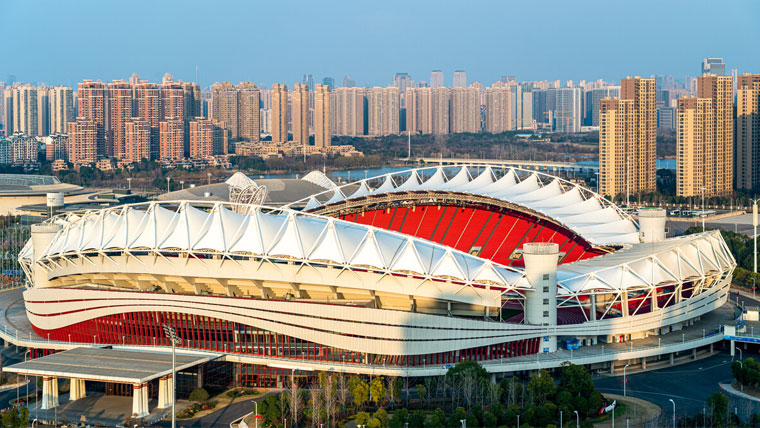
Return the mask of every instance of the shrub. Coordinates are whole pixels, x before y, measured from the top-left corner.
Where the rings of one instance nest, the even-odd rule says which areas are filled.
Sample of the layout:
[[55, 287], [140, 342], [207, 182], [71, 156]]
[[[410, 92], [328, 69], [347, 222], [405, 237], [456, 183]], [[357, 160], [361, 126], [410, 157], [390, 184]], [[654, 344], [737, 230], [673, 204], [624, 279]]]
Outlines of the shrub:
[[195, 402], [199, 403], [207, 401], [209, 397], [209, 394], [205, 389], [201, 388], [196, 388], [190, 393], [189, 400]]

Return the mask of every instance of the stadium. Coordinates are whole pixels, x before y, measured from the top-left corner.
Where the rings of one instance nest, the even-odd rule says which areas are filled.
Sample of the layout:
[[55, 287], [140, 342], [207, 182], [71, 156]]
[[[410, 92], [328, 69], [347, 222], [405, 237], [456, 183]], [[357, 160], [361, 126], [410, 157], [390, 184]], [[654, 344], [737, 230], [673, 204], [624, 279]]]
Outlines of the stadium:
[[[735, 261], [717, 230], [678, 237], [666, 237], [664, 209], [640, 210], [636, 219], [596, 193], [573, 182], [542, 173], [511, 168], [459, 166], [410, 169], [337, 186], [324, 177], [318, 192], [280, 206], [264, 205], [266, 195], [256, 191], [256, 203], [209, 200], [163, 200], [60, 215], [32, 228], [32, 237], [18, 257], [30, 282], [22, 297], [34, 333], [46, 340], [95, 346], [169, 347], [161, 326], [174, 326], [184, 349], [222, 354], [240, 384], [274, 386], [295, 371], [333, 370], [351, 373], [383, 373], [402, 376], [443, 374], [448, 366], [464, 360], [480, 361], [492, 374], [522, 370], [564, 351], [570, 343], [582, 348], [659, 337], [690, 327], [726, 303]], [[721, 340], [686, 343], [680, 350]], [[614, 355], [593, 361], [613, 361]]]

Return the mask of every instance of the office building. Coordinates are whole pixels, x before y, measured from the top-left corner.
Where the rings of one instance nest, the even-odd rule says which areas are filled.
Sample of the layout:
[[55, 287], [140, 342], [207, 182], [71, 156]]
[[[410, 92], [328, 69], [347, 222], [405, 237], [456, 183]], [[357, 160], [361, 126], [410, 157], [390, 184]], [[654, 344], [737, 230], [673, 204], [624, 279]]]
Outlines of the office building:
[[607, 86], [609, 87], [596, 88], [585, 91], [584, 116], [584, 124], [587, 126], [599, 126], [599, 104], [602, 99], [607, 98], [615, 98], [620, 96], [620, 88], [617, 86]]
[[50, 89], [48, 97], [50, 116], [50, 134], [64, 134], [68, 132], [68, 123], [75, 120], [73, 90], [69, 87], [59, 86]]
[[411, 88], [413, 83], [409, 73], [395, 73], [393, 80], [393, 86], [398, 87], [401, 94], [405, 94], [407, 88]]
[[478, 133], [481, 131], [480, 126], [480, 106], [479, 93], [477, 89], [472, 87], [455, 87], [451, 89], [450, 114], [450, 129], [451, 133]]
[[504, 132], [513, 129], [512, 124], [512, 105], [511, 98], [512, 94], [509, 86], [499, 85], [495, 85], [486, 89], [486, 110], [485, 131], [489, 133], [496, 134]]
[[139, 117], [133, 117], [124, 123], [125, 145], [125, 153], [124, 160], [133, 163], [151, 159], [152, 128], [150, 122]]
[[331, 100], [330, 87], [325, 85], [317, 84], [315, 88], [314, 97], [314, 145], [317, 147], [328, 147], [331, 143]]
[[322, 79], [322, 83], [324, 86], [328, 86], [331, 88], [335, 88], [335, 79], [331, 77], [325, 77]]
[[364, 88], [359, 88], [355, 87], [351, 88], [342, 87], [336, 89], [331, 92], [331, 129], [333, 134], [337, 136], [361, 136], [365, 134], [365, 116], [366, 92]]
[[546, 99], [547, 111], [551, 119], [550, 123], [554, 132], [567, 133], [575, 133], [580, 132], [582, 119], [581, 100], [581, 88], [551, 88], [546, 90]]
[[737, 76], [735, 155], [735, 173], [737, 189], [757, 191], [760, 187], [760, 74], [746, 74]]
[[657, 107], [657, 128], [660, 129], [671, 130], [676, 129], [677, 121], [677, 107], [666, 107]]
[[434, 89], [439, 87], [443, 87], [445, 86], [444, 81], [444, 75], [442, 71], [440, 70], [433, 70], [430, 75], [430, 87]]
[[367, 104], [368, 128], [367, 135], [374, 136], [394, 135], [400, 133], [400, 120], [399, 89], [393, 85], [389, 87], [374, 87], [367, 90]]
[[345, 87], [356, 87], [356, 81], [349, 76], [350, 75], [345, 75], [343, 80], [342, 82], [342, 86]]
[[601, 194], [613, 197], [623, 194], [647, 193], [656, 191], [656, 87], [654, 78], [629, 77], [621, 80], [621, 97], [600, 100], [600, 129], [599, 133], [600, 145], [600, 190]]
[[260, 119], [260, 92], [256, 85], [250, 82], [242, 82], [237, 87], [237, 104], [238, 138], [250, 141], [259, 141], [261, 132]]
[[308, 86], [304, 84], [295, 83], [291, 95], [291, 113], [292, 137], [293, 141], [305, 145], [309, 144], [310, 113], [309, 106], [310, 91]]
[[288, 90], [287, 85], [282, 85], [274, 83], [272, 87], [271, 92], [271, 129], [272, 141], [276, 143], [280, 143], [288, 141], [288, 125], [289, 121], [288, 96]]
[[312, 74], [305, 74], [302, 81], [302, 85], [305, 85], [308, 89], [309, 91], [313, 91], [315, 87], [315, 84], [314, 79]]
[[462, 70], [456, 70], [453, 74], [453, 83], [452, 87], [456, 88], [458, 87], [462, 88], [467, 87], [467, 80], [466, 71]]
[[132, 120], [133, 116], [133, 88], [128, 82], [121, 80], [116, 80], [108, 84], [109, 113], [108, 118], [108, 147], [107, 154], [119, 160], [126, 158], [126, 142], [125, 125], [127, 121]]
[[75, 121], [68, 124], [68, 136], [69, 140], [68, 155], [68, 161], [74, 164], [90, 164], [96, 162], [98, 158], [98, 138], [100, 137], [101, 127], [95, 120], [79, 117]]
[[[86, 80], [78, 84], [78, 118], [92, 121], [96, 129], [96, 156], [99, 158], [109, 155], [106, 143], [106, 86], [103, 82], [97, 81]], [[89, 128], [90, 124], [85, 124], [82, 129], [86, 129], [86, 139], [80, 143], [80, 139], [70, 144], [76, 145], [89, 143]], [[89, 159], [89, 152], [83, 151], [83, 155], [74, 155], [79, 159]]]
[[184, 138], [185, 130], [184, 123], [181, 117], [177, 118], [169, 117], [160, 122], [159, 129], [160, 146], [159, 159], [162, 161], [168, 161], [184, 159]]
[[714, 74], [718, 76], [726, 76], [726, 67], [723, 61], [723, 58], [704, 58], [702, 64], [701, 74]]

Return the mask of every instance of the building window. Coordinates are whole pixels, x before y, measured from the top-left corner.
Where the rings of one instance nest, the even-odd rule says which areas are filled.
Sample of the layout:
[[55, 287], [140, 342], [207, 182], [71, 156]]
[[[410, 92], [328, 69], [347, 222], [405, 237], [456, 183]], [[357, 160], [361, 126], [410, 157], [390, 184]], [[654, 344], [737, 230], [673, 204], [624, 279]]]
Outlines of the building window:
[[544, 318], [548, 318], [549, 316], [549, 311], [543, 311], [543, 316]]

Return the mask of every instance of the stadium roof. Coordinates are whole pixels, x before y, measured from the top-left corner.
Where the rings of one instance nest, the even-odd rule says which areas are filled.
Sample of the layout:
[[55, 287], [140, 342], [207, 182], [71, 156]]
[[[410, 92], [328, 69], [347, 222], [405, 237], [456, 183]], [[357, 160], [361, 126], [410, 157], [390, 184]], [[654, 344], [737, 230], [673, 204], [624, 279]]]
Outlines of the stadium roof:
[[[150, 251], [158, 253], [219, 254], [223, 257], [252, 256], [272, 261], [295, 261], [310, 265], [332, 265], [347, 269], [369, 270], [385, 274], [416, 275], [426, 279], [452, 280], [464, 284], [480, 284], [508, 289], [525, 289], [530, 287], [521, 270], [496, 263], [437, 243], [395, 232], [333, 218], [284, 209], [271, 209], [258, 206], [185, 201], [144, 203], [56, 217], [63, 226], [41, 257], [47, 259], [95, 253], [107, 255], [115, 251], [131, 252]], [[728, 272], [736, 263], [717, 232], [708, 232], [668, 240], [653, 244], [636, 244], [612, 254], [559, 266], [557, 276], [562, 296], [597, 290], [619, 290], [633, 288], [650, 288], [664, 284], [703, 279], [718, 272]], [[19, 256], [28, 264], [32, 257], [31, 246], [29, 242]]]
[[25, 196], [42, 195], [51, 192], [75, 193], [84, 189], [79, 186], [60, 182], [56, 177], [52, 176], [25, 174], [0, 174], [0, 196]]
[[[621, 245], [639, 243], [638, 228], [632, 218], [600, 195], [579, 185], [547, 174], [510, 168], [500, 176], [489, 165], [474, 175], [468, 166], [460, 166], [452, 177], [447, 176], [443, 167], [430, 167], [402, 171], [364, 180], [316, 195], [311, 195], [306, 202], [306, 210], [316, 209], [324, 205], [337, 204], [346, 200], [404, 191], [413, 192], [418, 191], [464, 193], [492, 198], [522, 206], [551, 218], [579, 235], [593, 245]], [[325, 202], [324, 195], [330, 195]]]

